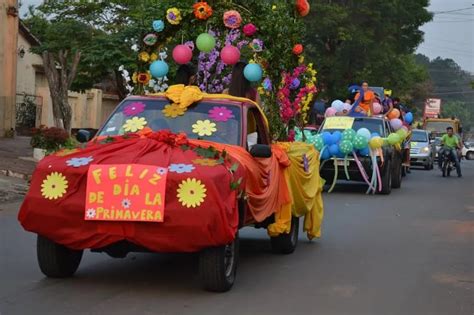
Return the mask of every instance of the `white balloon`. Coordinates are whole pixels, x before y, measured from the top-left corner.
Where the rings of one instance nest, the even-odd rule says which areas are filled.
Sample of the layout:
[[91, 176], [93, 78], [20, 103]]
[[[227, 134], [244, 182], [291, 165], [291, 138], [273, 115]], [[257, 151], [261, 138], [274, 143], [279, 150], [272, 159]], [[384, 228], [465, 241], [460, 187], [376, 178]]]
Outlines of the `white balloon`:
[[357, 130], [357, 135], [360, 135], [364, 137], [368, 140], [370, 140], [371, 136], [371, 132], [366, 128], [361, 128]]
[[336, 100], [332, 102], [331, 107], [335, 108], [337, 112], [342, 112], [344, 108], [344, 102], [343, 102], [340, 100]]
[[347, 103], [344, 103], [343, 108], [343, 110], [350, 111], [352, 109], [352, 105]]

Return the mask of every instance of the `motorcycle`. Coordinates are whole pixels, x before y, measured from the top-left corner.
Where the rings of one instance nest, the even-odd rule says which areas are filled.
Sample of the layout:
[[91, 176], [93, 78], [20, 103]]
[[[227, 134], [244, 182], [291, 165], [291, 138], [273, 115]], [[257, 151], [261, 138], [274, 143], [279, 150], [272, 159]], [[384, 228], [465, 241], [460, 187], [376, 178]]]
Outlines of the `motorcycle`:
[[452, 151], [448, 150], [443, 150], [442, 159], [442, 167], [441, 169], [443, 178], [444, 177], [449, 177], [451, 173], [451, 171], [455, 169], [455, 161], [453, 161], [453, 160], [450, 153]]

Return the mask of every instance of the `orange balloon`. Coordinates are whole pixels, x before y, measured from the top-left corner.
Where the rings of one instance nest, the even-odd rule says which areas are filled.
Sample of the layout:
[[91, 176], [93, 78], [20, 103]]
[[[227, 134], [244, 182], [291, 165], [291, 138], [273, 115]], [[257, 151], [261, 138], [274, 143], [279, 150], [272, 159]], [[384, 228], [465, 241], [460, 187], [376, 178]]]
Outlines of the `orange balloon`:
[[400, 111], [398, 109], [394, 108], [388, 115], [388, 118], [391, 119], [399, 118], [400, 116]]

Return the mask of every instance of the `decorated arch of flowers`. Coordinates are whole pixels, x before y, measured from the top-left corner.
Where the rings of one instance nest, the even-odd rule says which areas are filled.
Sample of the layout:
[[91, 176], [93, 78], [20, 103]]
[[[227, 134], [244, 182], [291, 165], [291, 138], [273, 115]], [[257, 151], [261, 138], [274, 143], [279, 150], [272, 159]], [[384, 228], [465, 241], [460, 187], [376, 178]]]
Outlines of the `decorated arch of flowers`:
[[[312, 64], [305, 62], [302, 40], [304, 33], [303, 17], [309, 13], [309, 5], [306, 0], [286, 1], [261, 1], [257, 0], [237, 1], [226, 0], [214, 1], [197, 1], [187, 0], [175, 1], [160, 1], [162, 15], [145, 21], [143, 27], [133, 46], [137, 54], [137, 62], [134, 69], [122, 69], [124, 77], [129, 83], [129, 92], [136, 94], [148, 94], [166, 90], [171, 83], [179, 64], [190, 62], [197, 66], [197, 84], [201, 90], [210, 93], [220, 93], [229, 86], [231, 76], [232, 64], [239, 60], [257, 64], [263, 73], [253, 84], [259, 92], [263, 107], [270, 122], [274, 139], [286, 140], [296, 126], [302, 127], [307, 121], [309, 107], [316, 94], [316, 73]], [[225, 58], [222, 50], [230, 45], [229, 58]]]

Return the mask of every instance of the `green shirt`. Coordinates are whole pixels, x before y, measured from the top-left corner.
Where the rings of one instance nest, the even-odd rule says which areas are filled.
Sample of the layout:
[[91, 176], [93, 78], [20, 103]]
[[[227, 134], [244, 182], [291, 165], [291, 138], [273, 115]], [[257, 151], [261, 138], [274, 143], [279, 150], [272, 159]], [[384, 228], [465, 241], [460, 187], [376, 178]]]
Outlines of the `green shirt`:
[[457, 148], [458, 144], [459, 144], [459, 140], [457, 136], [456, 135], [452, 135], [451, 138], [448, 134], [444, 134], [441, 139], [445, 146], [446, 146], [449, 148]]

